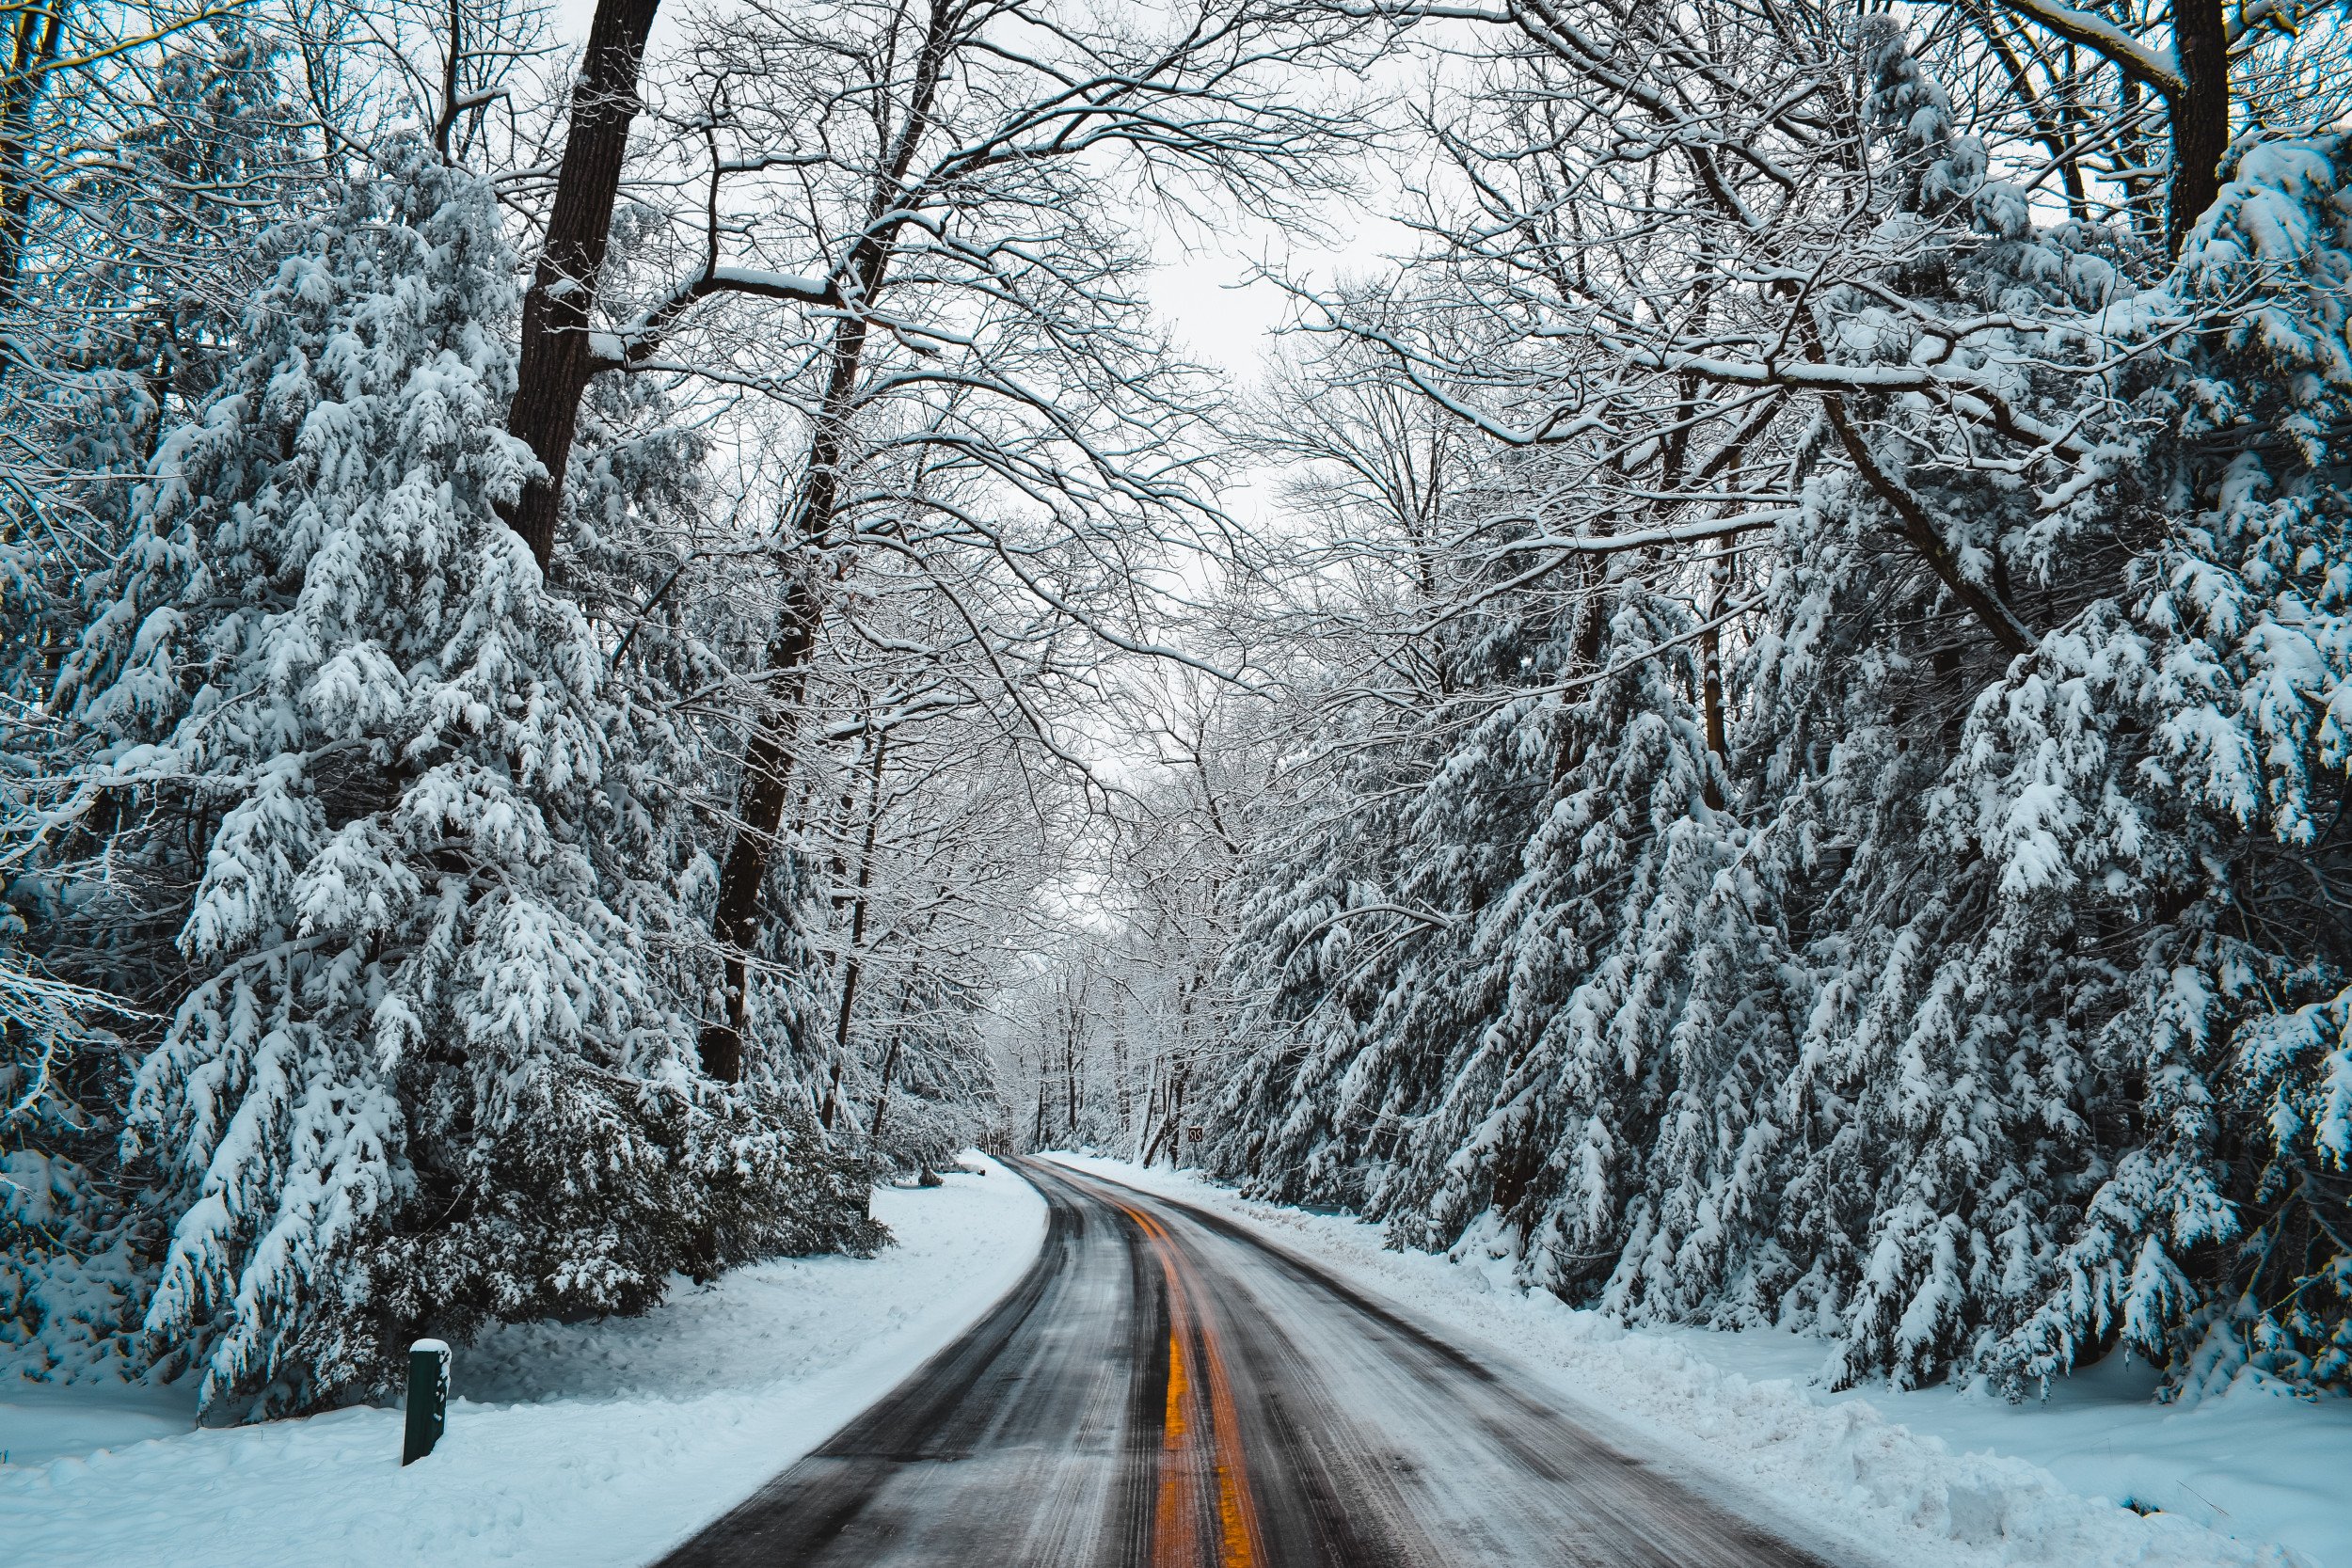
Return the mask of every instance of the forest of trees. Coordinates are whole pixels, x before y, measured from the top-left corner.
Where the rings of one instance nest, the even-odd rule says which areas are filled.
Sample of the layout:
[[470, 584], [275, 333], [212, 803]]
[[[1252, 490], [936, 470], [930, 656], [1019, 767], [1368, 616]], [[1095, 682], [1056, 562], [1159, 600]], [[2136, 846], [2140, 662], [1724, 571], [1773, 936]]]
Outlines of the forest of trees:
[[[12, 12], [0, 146], [0, 1346], [42, 1374], [197, 1378], [210, 1419], [252, 1419], [380, 1395], [413, 1335], [631, 1310], [750, 1258], [883, 1245], [866, 1192], [979, 1141], [1196, 1163], [1263, 1197], [1341, 1206], [1626, 1320], [1793, 1327], [1830, 1338], [1839, 1379], [1988, 1377], [2013, 1393], [2122, 1349], [2191, 1395], [2250, 1366], [2307, 1392], [2352, 1386], [2352, 46], [2332, 11], [2286, 0], [1925, 0], [1887, 7], [1753, 0], [599, 0], [587, 19], [513, 0], [35, 3]], [[1151, 299], [1185, 234], [1331, 237], [1371, 215], [1394, 254], [1336, 275], [1267, 264], [1291, 310], [1254, 378], [1200, 364]]]

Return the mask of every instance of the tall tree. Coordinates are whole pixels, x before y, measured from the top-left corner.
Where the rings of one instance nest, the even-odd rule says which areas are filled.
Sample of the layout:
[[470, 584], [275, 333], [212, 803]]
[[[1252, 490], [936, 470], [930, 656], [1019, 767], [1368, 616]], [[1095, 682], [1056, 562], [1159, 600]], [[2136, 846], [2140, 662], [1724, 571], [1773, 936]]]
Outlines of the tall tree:
[[[822, 18], [756, 12], [700, 44], [700, 73], [716, 84], [794, 59], [793, 69], [836, 84], [817, 124], [737, 103], [725, 121], [734, 149], [711, 154], [713, 204], [722, 170], [752, 167], [794, 182], [791, 213], [818, 214], [803, 244], [833, 258], [824, 289], [844, 306], [802, 358], [792, 381], [768, 371], [761, 381], [797, 387], [806, 424], [805, 448], [777, 520], [780, 593], [744, 753], [735, 838], [723, 863], [713, 930], [725, 962], [723, 1010], [703, 1037], [706, 1069], [723, 1080], [740, 1072], [764, 886], [785, 827], [807, 671], [849, 563], [889, 544], [884, 516], [928, 512], [924, 550], [954, 542], [993, 556], [1012, 584], [1115, 645], [1140, 646], [1144, 636], [1123, 610], [1153, 549], [1215, 520], [1187, 480], [1183, 433], [1203, 411], [1123, 279], [1138, 262], [1118, 219], [1120, 182], [1191, 183], [1260, 207], [1317, 176], [1306, 157], [1347, 127], [1289, 103], [1284, 73], [1310, 66], [1346, 28], [1333, 18], [1319, 32], [1288, 8], [1219, 1], [1141, 28], [1083, 11], [1037, 28], [1030, 8], [1000, 0], [910, 0], [843, 7]], [[864, 464], [916, 446], [994, 478], [1000, 496], [968, 512], [860, 490]], [[671, 342], [691, 283], [652, 301], [618, 343], [623, 361], [677, 363]], [[831, 150], [816, 159], [796, 152], [811, 141]]]

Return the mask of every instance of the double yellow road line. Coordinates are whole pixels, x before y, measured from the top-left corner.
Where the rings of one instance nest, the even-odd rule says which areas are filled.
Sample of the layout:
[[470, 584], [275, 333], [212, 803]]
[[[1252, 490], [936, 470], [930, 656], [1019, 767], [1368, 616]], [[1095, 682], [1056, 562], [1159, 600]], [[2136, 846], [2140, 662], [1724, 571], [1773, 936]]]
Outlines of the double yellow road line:
[[1117, 1206], [1149, 1239], [1165, 1277], [1168, 1317], [1166, 1406], [1152, 1542], [1152, 1568], [1257, 1568], [1267, 1560], [1241, 1444], [1238, 1416], [1213, 1314], [1204, 1309], [1204, 1294], [1170, 1233], [1150, 1214], [1122, 1203]]

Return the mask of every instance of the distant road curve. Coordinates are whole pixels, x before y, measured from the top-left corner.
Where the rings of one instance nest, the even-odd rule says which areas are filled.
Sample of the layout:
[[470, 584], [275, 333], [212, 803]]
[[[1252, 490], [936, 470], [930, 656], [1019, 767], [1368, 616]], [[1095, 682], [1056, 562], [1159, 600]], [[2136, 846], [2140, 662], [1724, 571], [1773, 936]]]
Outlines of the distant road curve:
[[1311, 1565], [1573, 1565], [1577, 1568], [1825, 1568], [1825, 1560], [1616, 1449], [1499, 1368], [1444, 1344], [1328, 1275], [1204, 1212], [1035, 1161], [1013, 1162], [1050, 1205], [1041, 1259], [1003, 1304], [872, 1409], [664, 1560], [659, 1568], [841, 1568], [915, 1564], [982, 1568], [1301, 1568]]

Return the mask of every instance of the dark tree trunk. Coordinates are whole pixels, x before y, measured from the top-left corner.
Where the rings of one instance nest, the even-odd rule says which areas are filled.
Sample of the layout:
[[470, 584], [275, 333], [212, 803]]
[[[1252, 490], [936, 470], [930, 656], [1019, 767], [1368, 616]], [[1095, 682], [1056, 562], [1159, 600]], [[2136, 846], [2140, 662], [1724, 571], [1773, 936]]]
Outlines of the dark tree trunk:
[[2168, 198], [2167, 240], [2169, 253], [2177, 257], [2189, 230], [2219, 194], [2218, 166], [2230, 140], [2230, 93], [2226, 24], [2221, 0], [2175, 0], [2172, 13], [2175, 47], [2186, 90], [2169, 105], [2173, 163]]
[[530, 483], [505, 515], [544, 569], [551, 559], [555, 527], [581, 400], [594, 371], [588, 329], [633, 119], [640, 106], [636, 87], [644, 51], [659, 0], [598, 0], [572, 103], [572, 115], [546, 241], [523, 306], [517, 388], [509, 417], [508, 431], [524, 441], [546, 468], [546, 479]]
[[853, 247], [847, 271], [850, 302], [860, 311], [844, 319], [834, 342], [806, 473], [785, 534], [799, 547], [791, 598], [766, 661], [769, 684], [746, 761], [735, 840], [722, 869], [714, 932], [723, 955], [726, 1016], [704, 1029], [699, 1047], [707, 1073], [732, 1082], [741, 1074], [742, 1035], [748, 1021], [748, 956], [758, 933], [760, 895], [783, 819], [801, 703], [823, 613], [816, 578], [818, 551], [833, 533], [870, 318], [861, 312], [874, 305], [882, 290], [891, 256], [887, 213], [905, 198], [904, 182], [930, 120], [946, 61], [953, 8], [933, 4], [906, 114], [870, 195], [867, 230]]
[[1148, 1168], [1153, 1162], [1163, 1142], [1167, 1145], [1171, 1166], [1180, 1164], [1183, 1112], [1187, 1075], [1181, 1064], [1171, 1064], [1164, 1088], [1161, 1116], [1147, 1143], [1140, 1162]]
[[698, 1045], [705, 1073], [723, 1082], [739, 1082], [742, 1074], [742, 1033], [747, 1018], [749, 959], [760, 925], [760, 899], [776, 836], [787, 808], [796, 720], [821, 617], [813, 583], [803, 571], [788, 582], [787, 604], [764, 661], [778, 679], [769, 689], [764, 712], [747, 752], [739, 800], [740, 821], [721, 875], [713, 929], [723, 954], [725, 1018], [704, 1029]]
[[0, 82], [0, 298], [12, 296], [20, 278], [23, 252], [36, 192], [31, 168], [32, 121], [47, 75], [57, 60], [61, 45], [67, 0], [34, 0], [15, 14], [9, 27], [7, 75]]
[[[1727, 742], [1720, 628], [1710, 626], [1701, 638], [1702, 689], [1706, 741], [1719, 767], [1728, 769]], [[1717, 782], [1711, 778], [1705, 786], [1707, 804], [1719, 811], [1726, 804]], [[1710, 594], [1706, 612], [1710, 622], [1723, 614], [1723, 601], [1719, 585]]]
[[819, 1120], [820, 1128], [829, 1134], [833, 1129], [841, 1097], [844, 1068], [843, 1060], [837, 1054], [831, 1065], [827, 1093], [820, 1108]]
[[1169, 1093], [1165, 1101], [1165, 1108], [1168, 1118], [1168, 1149], [1171, 1169], [1181, 1165], [1189, 1073], [1188, 1069], [1180, 1066], [1171, 1081]]
[[705, 1028], [699, 1044], [706, 1073], [727, 1082], [740, 1079], [742, 1032], [748, 1022], [748, 958], [759, 932], [761, 894], [787, 808], [801, 705], [823, 616], [816, 548], [831, 534], [838, 504], [841, 466], [847, 454], [848, 422], [866, 336], [866, 323], [861, 318], [845, 323], [835, 342], [824, 404], [794, 517], [785, 531], [799, 546], [779, 626], [766, 651], [766, 693], [746, 757], [739, 802], [739, 820], [721, 877], [713, 930], [723, 955], [726, 1018]]
[[[766, 653], [766, 692], [745, 761], [735, 836], [722, 871], [713, 932], [723, 951], [726, 1016], [704, 1029], [699, 1045], [706, 1073], [727, 1082], [740, 1079], [742, 1033], [748, 1022], [748, 958], [758, 934], [760, 896], [787, 807], [800, 709], [823, 616], [817, 555], [834, 530], [868, 328], [865, 316], [844, 321], [832, 346], [827, 380], [802, 488], [782, 531], [798, 546], [785, 610]], [[871, 301], [881, 288], [889, 253], [878, 244], [861, 246], [854, 270], [860, 300]]]
[[887, 732], [876, 730], [870, 761], [866, 819], [853, 895], [849, 948], [846, 956], [834, 1033], [832, 1090], [820, 1119], [824, 1128], [830, 1132], [838, 1115], [840, 1089], [849, 1051], [853, 1011], [862, 972], [862, 955], [867, 923], [872, 870], [879, 834], [882, 780], [887, 746]]
[[879, 1135], [884, 1122], [895, 1069], [903, 1042], [903, 1026], [893, 1030], [881, 1068], [878, 1096], [868, 1132], [869, 1145], [878, 1144]]
[[894, 1021], [887, 1048], [880, 1069], [878, 1096], [868, 1132], [869, 1147], [877, 1147], [888, 1106], [897, 1064], [900, 1056], [907, 1031], [906, 1013], [913, 997], [914, 982], [911, 974], [901, 977], [893, 1009]]

